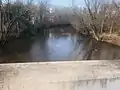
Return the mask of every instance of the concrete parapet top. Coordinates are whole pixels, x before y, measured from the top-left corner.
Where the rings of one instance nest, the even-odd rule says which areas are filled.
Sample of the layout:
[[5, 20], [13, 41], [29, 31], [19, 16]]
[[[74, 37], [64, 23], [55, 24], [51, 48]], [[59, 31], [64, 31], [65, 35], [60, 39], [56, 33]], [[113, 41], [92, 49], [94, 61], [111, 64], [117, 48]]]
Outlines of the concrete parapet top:
[[[87, 80], [112, 79], [119, 79], [120, 77], [120, 61], [109, 61], [105, 60], [101, 61], [97, 60], [99, 61], [77, 61], [59, 62], [43, 62], [37, 63], [39, 62], [33, 63], [22, 63], [2, 64], [0, 66], [0, 79], [1, 83], [0, 84], [2, 87], [0, 87], [0, 90], [69, 90], [69, 84], [67, 83], [73, 82], [77, 82]], [[68, 87], [67, 89], [63, 89], [60, 83], [64, 84], [65, 86], [68, 85], [67, 87]], [[75, 90], [77, 89], [72, 89]], [[86, 88], [85, 90], [87, 90]], [[54, 87], [56, 88], [53, 88]]]

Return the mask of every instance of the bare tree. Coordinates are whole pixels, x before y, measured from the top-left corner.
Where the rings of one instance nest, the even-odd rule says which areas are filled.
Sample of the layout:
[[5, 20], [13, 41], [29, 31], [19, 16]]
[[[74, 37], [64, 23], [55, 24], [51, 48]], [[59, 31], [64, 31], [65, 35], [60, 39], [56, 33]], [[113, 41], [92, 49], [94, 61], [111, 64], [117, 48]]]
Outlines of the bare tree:
[[118, 2], [113, 1], [113, 2], [106, 3], [106, 1], [96, 0], [83, 0], [85, 1], [85, 5], [87, 5], [83, 8], [81, 8], [79, 12], [74, 11], [74, 21], [76, 17], [76, 22], [73, 22], [73, 24], [80, 32], [85, 31], [90, 32], [87, 34], [89, 34], [95, 38], [97, 40], [101, 40], [101, 36], [104, 34], [110, 34], [117, 33], [115, 34], [119, 33], [120, 27], [119, 29], [120, 25], [120, 19], [119, 21], [120, 15], [120, 3]]
[[43, 23], [44, 25], [45, 19], [47, 16], [46, 17], [48, 10], [48, 0], [40, 0], [38, 4], [38, 8], [36, 13], [35, 22], [37, 27], [40, 26], [42, 26]]

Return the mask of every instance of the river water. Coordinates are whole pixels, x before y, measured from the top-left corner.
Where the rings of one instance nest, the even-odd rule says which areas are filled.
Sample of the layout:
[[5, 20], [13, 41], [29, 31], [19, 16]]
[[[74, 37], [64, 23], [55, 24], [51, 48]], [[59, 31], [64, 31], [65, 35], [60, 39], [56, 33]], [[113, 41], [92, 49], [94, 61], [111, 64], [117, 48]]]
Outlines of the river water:
[[[113, 60], [120, 59], [120, 47], [110, 44], [102, 42], [98, 42], [97, 44], [93, 46], [93, 42], [95, 41], [89, 39], [89, 38], [84, 37], [76, 35], [66, 34], [68, 35], [60, 35], [50, 34], [48, 38], [43, 38], [39, 37], [39, 35], [30, 39], [22, 39], [14, 40], [5, 44], [4, 47], [1, 48], [0, 55], [0, 62], [2, 63], [25, 62], [34, 62], [59, 61], [64, 61], [79, 60], [83, 60], [87, 59], [85, 57], [89, 55], [90, 56], [89, 59], [96, 60], [100, 59], [101, 60]], [[94, 48], [91, 52], [90, 50], [91, 46], [95, 47]]]

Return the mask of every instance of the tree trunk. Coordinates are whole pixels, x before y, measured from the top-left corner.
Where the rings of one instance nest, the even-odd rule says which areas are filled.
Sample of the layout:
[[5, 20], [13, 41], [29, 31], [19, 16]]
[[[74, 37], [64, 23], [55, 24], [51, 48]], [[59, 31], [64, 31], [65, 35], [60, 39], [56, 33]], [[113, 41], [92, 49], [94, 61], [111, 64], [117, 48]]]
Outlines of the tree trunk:
[[113, 26], [113, 20], [110, 28], [110, 36], [112, 34]]

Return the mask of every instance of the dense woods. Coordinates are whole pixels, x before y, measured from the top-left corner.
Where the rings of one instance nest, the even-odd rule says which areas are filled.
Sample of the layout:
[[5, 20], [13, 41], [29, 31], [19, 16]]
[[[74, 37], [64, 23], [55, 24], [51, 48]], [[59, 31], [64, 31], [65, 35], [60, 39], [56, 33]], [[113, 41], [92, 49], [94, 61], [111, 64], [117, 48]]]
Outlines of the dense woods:
[[[59, 9], [56, 10], [59, 14], [53, 13], [57, 21], [58, 17], [60, 21], [61, 17], [64, 18], [61, 20], [65, 20], [63, 22], [71, 23], [74, 28], [75, 28], [77, 32], [84, 33], [91, 36], [97, 40], [101, 40], [103, 35], [110, 34], [108, 35], [114, 34], [117, 36], [119, 36], [120, 32], [120, 23], [119, 25], [120, 19], [120, 3], [119, 1], [115, 1], [101, 0], [84, 0], [85, 4], [83, 7], [76, 8], [76, 6], [71, 7], [62, 9], [62, 12], [67, 12], [67, 13], [63, 15], [62, 13], [60, 16], [60, 13]], [[44, 26], [49, 18], [50, 14], [49, 9], [49, 2], [44, 0], [40, 0], [36, 5], [33, 3], [33, 0], [27, 0], [26, 2], [18, 0], [15, 1], [5, 0], [6, 1], [0, 0], [0, 40], [3, 44], [6, 41], [8, 37], [13, 36], [20, 37], [18, 36], [22, 33], [20, 32], [24, 32], [28, 34], [33, 35], [36, 33], [38, 28], [43, 27], [44, 29]]]
[[33, 34], [36, 32], [36, 28], [43, 23], [44, 19], [45, 19], [45, 15], [47, 11], [47, 1], [40, 1], [37, 5], [37, 6], [33, 4], [33, 0], [27, 0], [27, 2], [25, 3], [19, 0], [17, 0], [14, 2], [13, 2], [9, 0], [7, 0], [3, 2], [3, 0], [0, 0], [0, 40], [3, 44], [7, 39], [8, 37], [13, 36], [19, 37], [20, 33], [24, 31], [28, 33]]
[[84, 0], [85, 4], [85, 6], [79, 9], [81, 11], [77, 12], [76, 12], [75, 8], [74, 10], [74, 20], [73, 25], [78, 31], [82, 32], [86, 32], [86, 33], [91, 35], [92, 36], [97, 40], [101, 40], [101, 37], [104, 33], [104, 35], [106, 34], [110, 34], [108, 35], [114, 34], [118, 36], [119, 36], [120, 32], [120, 2], [118, 1], [112, 0], [114, 1], [104, 0]]

